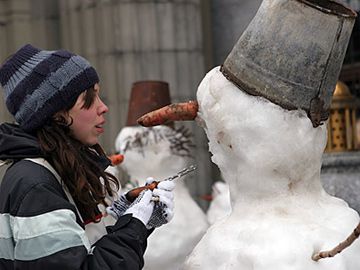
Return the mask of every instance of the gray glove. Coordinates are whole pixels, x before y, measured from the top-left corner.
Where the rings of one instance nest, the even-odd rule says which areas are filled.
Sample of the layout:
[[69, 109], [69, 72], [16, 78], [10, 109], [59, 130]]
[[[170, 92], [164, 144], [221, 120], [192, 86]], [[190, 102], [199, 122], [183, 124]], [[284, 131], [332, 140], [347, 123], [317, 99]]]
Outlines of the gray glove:
[[[132, 203], [126, 199], [125, 193], [121, 195], [120, 198], [114, 201], [111, 206], [107, 207], [106, 210], [107, 214], [108, 214], [117, 219], [123, 215], [125, 211], [129, 208]], [[154, 178], [150, 177], [146, 179], [145, 185], [152, 183], [154, 180]], [[131, 189], [137, 187], [136, 183], [130, 182], [128, 184], [130, 183], [129, 189]]]
[[126, 199], [125, 194], [122, 194], [119, 199], [115, 200], [112, 205], [106, 208], [106, 212], [112, 216], [116, 219], [117, 219], [124, 214], [125, 211], [130, 207], [131, 203]]
[[[172, 191], [175, 187], [174, 181], [164, 181], [159, 183], [157, 187], [153, 191], [153, 199], [155, 202], [154, 209], [150, 218], [146, 226], [149, 229], [160, 227], [160, 226], [169, 222], [173, 218], [174, 212], [174, 196]], [[149, 179], [147, 179], [147, 184], [149, 184]]]
[[[121, 194], [120, 198], [114, 201], [113, 201], [112, 205], [106, 208], [106, 212], [110, 215], [117, 219], [122, 216], [127, 209], [131, 206], [132, 202], [129, 201], [126, 197], [126, 193], [122, 193], [124, 194]], [[136, 188], [136, 186], [131, 183], [131, 188], [128, 189]], [[153, 181], [153, 178], [147, 178], [150, 179]], [[148, 183], [144, 184], [147, 185], [147, 184]]]
[[[160, 226], [169, 222], [173, 218], [174, 212], [174, 197], [172, 192], [175, 187], [174, 181], [164, 181], [159, 183], [157, 187], [153, 190], [152, 195], [151, 201], [156, 203], [153, 203], [153, 209], [150, 217], [146, 224], [144, 223], [148, 229], [156, 228]], [[130, 202], [126, 199], [125, 194], [122, 194], [118, 200], [114, 201], [112, 205], [106, 208], [106, 212], [112, 216], [117, 219], [123, 215], [132, 212], [131, 207], [138, 203], [142, 198], [144, 190], [137, 198], [133, 203]], [[145, 185], [152, 183], [155, 180], [152, 178], [148, 178]], [[132, 213], [135, 218], [136, 214]], [[137, 218], [141, 220], [143, 218]]]

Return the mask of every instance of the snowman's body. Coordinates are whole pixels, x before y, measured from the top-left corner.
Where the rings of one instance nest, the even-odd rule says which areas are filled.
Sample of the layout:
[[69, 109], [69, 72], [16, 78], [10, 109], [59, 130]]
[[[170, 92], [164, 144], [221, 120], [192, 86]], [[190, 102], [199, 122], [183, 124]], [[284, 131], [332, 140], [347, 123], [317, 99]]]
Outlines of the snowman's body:
[[[175, 174], [179, 171], [190, 165], [189, 151], [191, 146], [191, 140], [182, 134], [166, 126], [161, 126], [150, 129], [139, 127], [126, 127], [121, 130], [116, 140], [116, 148], [125, 156], [124, 161], [121, 165], [124, 170], [130, 175], [131, 181], [134, 185], [143, 186], [147, 178], [152, 177], [156, 180], [161, 180]], [[184, 182], [184, 177], [177, 180], [174, 192], [174, 199], [175, 205], [174, 212], [174, 216], [171, 222], [155, 230], [148, 239], [148, 246], [144, 256], [145, 264], [143, 269], [148, 270], [175, 270], [179, 268], [201, 238], [205, 233], [208, 226], [206, 215], [192, 198]]]
[[359, 215], [342, 200], [329, 195], [323, 190], [320, 180], [321, 157], [326, 143], [326, 125], [314, 128], [303, 111], [288, 111], [260, 97], [251, 96], [240, 90], [222, 75], [217, 67], [206, 75], [199, 87], [197, 96], [199, 103], [199, 117], [204, 121], [213, 162], [219, 166], [225, 181], [229, 184], [232, 210], [230, 215], [212, 225], [188, 258], [182, 269], [191, 270], [207, 269], [229, 270], [360, 270], [360, 240], [334, 258], [321, 260], [316, 262], [311, 259], [312, 254], [317, 251], [330, 249], [345, 239], [353, 230], [359, 222]]
[[231, 213], [230, 195], [229, 190], [229, 185], [222, 181], [218, 181], [213, 184], [212, 189], [212, 199], [209, 205], [209, 207], [206, 213], [209, 224], [214, 224], [216, 221], [226, 217]]

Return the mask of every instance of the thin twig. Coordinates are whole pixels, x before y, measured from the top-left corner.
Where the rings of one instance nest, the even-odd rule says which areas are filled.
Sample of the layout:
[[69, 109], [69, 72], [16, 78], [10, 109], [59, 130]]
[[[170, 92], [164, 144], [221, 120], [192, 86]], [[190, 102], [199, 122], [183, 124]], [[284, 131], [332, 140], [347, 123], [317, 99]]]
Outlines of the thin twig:
[[359, 237], [360, 233], [360, 223], [359, 223], [350, 236], [344, 241], [331, 250], [327, 251], [323, 251], [318, 253], [313, 254], [312, 259], [315, 261], [317, 261], [323, 258], [333, 257], [348, 247]]

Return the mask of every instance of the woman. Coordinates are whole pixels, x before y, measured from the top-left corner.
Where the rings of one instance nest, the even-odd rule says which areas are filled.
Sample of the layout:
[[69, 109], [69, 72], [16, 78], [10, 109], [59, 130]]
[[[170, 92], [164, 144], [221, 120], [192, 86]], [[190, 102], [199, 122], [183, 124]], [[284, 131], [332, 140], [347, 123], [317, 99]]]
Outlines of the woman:
[[[0, 269], [50, 269], [54, 270], [77, 269], [141, 269], [148, 236], [154, 228], [168, 222], [172, 217], [173, 210], [172, 181], [163, 181], [155, 190], [145, 190], [131, 203], [123, 196], [110, 207], [107, 199], [117, 193], [113, 186], [118, 188], [117, 179], [103, 170], [111, 163], [98, 143], [98, 138], [104, 131], [105, 115], [109, 108], [101, 101], [99, 81], [96, 71], [84, 58], [64, 50], [54, 51], [41, 50], [30, 45], [24, 45], [0, 67], [0, 82], [3, 88], [7, 108], [16, 120], [16, 124], [5, 123], [0, 126], [0, 159], [9, 164], [0, 187]], [[106, 208], [118, 218], [114, 226], [105, 228], [103, 214], [99, 209]]]

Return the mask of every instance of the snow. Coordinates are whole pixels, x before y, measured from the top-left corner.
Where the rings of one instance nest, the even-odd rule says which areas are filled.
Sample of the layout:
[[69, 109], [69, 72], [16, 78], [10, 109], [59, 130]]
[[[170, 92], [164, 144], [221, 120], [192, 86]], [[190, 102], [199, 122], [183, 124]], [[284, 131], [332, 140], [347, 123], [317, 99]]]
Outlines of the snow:
[[[138, 127], [126, 127], [121, 130], [116, 139], [116, 150], [124, 155], [124, 160], [121, 166], [130, 176], [131, 182], [141, 186], [144, 185], [146, 178], [152, 177], [156, 180], [161, 180], [178, 172], [192, 163], [191, 152], [193, 144], [187, 131], [180, 128], [174, 130], [166, 126], [160, 126], [152, 128]], [[176, 180], [176, 186], [174, 190], [174, 217], [171, 222], [155, 230], [150, 236], [148, 240], [148, 245], [145, 255], [145, 265], [143, 269], [148, 270], [175, 270], [180, 268], [184, 261], [204, 234], [209, 226], [205, 214], [192, 198], [185, 184], [186, 176]]]
[[229, 185], [222, 181], [218, 181], [213, 184], [212, 189], [212, 199], [206, 214], [209, 224], [214, 224], [216, 221], [226, 217], [231, 213], [230, 194], [229, 187]]
[[219, 220], [212, 225], [187, 259], [182, 269], [189, 270], [207, 269], [232, 270], [360, 270], [360, 241], [356, 241], [347, 249], [333, 258], [325, 259], [316, 262], [311, 259], [312, 254], [317, 251], [330, 249], [345, 239], [353, 230], [359, 222], [359, 215], [342, 200], [329, 195], [323, 189], [320, 179], [321, 159], [326, 143], [326, 125], [314, 128], [303, 110], [288, 111], [261, 97], [251, 96], [240, 90], [223, 76], [218, 66], [208, 73], [199, 85], [197, 96], [199, 104], [199, 119], [205, 127], [213, 162], [219, 167], [225, 181], [229, 185], [232, 211], [228, 217]]

